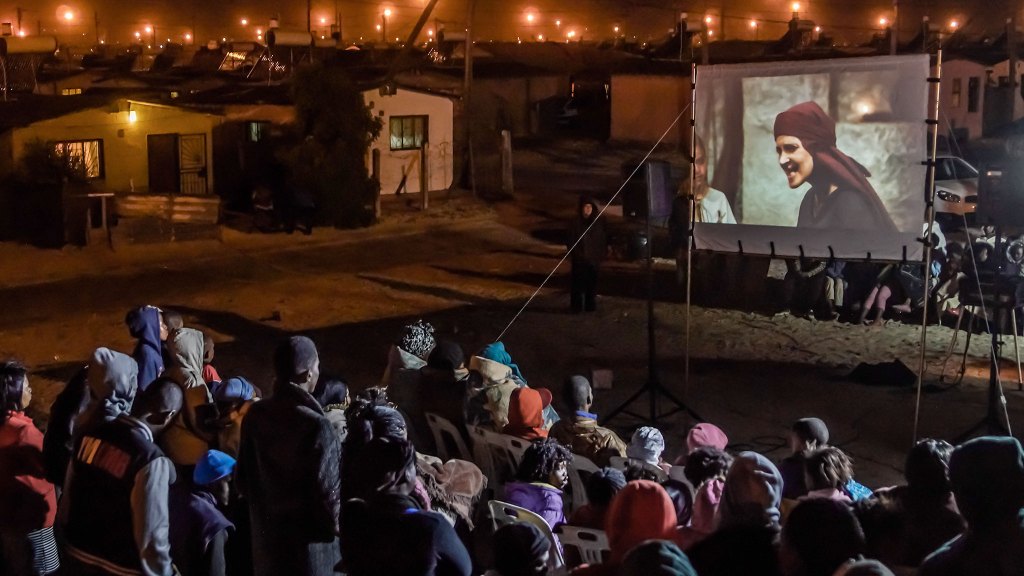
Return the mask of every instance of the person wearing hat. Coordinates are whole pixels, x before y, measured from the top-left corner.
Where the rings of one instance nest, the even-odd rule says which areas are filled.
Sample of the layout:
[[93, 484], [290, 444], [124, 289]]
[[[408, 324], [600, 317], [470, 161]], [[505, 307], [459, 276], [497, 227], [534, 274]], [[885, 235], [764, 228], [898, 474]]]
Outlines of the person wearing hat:
[[176, 566], [184, 576], [197, 575], [222, 576], [226, 574], [226, 546], [235, 528], [222, 511], [228, 503], [230, 482], [236, 463], [234, 458], [217, 450], [208, 450], [197, 463], [191, 479], [182, 479], [173, 485], [169, 493], [170, 526], [169, 535], [172, 557]]
[[245, 377], [231, 377], [213, 386], [212, 394], [218, 410], [219, 417], [215, 425], [217, 432], [217, 445], [220, 450], [234, 458], [238, 456], [241, 439], [241, 430], [244, 419], [255, 402], [259, 399], [256, 393], [256, 389]]
[[458, 430], [463, 431], [463, 440], [469, 446], [470, 439], [466, 431], [470, 390], [469, 372], [465, 365], [465, 353], [459, 344], [450, 340], [442, 339], [437, 342], [427, 360], [427, 364], [419, 370], [420, 380], [415, 393], [416, 397], [415, 406], [419, 409], [411, 409], [406, 405], [398, 404], [409, 425], [409, 438], [417, 448], [426, 453], [436, 453], [433, 437], [427, 424], [425, 413], [430, 412], [449, 420]]
[[628, 458], [659, 467], [667, 473], [671, 470], [671, 465], [664, 461], [662, 457], [666, 444], [662, 433], [656, 428], [648, 426], [640, 426], [633, 434], [630, 442], [626, 449], [626, 454]]
[[814, 417], [800, 418], [793, 423], [788, 437], [790, 454], [781, 461], [778, 468], [784, 478], [783, 491], [783, 499], [794, 500], [807, 494], [808, 490], [805, 475], [805, 468], [808, 455], [815, 450], [828, 446], [829, 434], [828, 428], [821, 419]]
[[292, 336], [277, 347], [274, 354], [275, 381], [274, 396], [253, 405], [243, 423], [237, 470], [237, 487], [248, 503], [252, 525], [253, 560], [255, 576], [277, 576], [285, 574], [298, 576], [332, 574], [340, 559], [337, 537], [340, 508], [340, 445], [333, 429], [316, 400], [311, 395], [319, 378], [320, 362], [314, 342], [305, 336]]
[[624, 457], [626, 452], [626, 443], [613, 431], [598, 425], [597, 415], [591, 412], [594, 398], [590, 382], [583, 375], [573, 375], [566, 380], [563, 387], [563, 397], [566, 404], [574, 409], [574, 414], [557, 422], [551, 427], [549, 435], [570, 448], [572, 452], [590, 459], [598, 466], [608, 466], [610, 456]]
[[837, 148], [835, 122], [816, 102], [808, 101], [796, 105], [777, 115], [774, 125], [774, 136], [779, 165], [785, 175], [789, 187], [794, 190], [805, 184], [811, 184], [799, 207], [797, 226], [841, 230], [868, 230], [880, 232], [896, 232], [897, 228], [882, 201], [868, 180], [871, 174], [864, 166]]
[[551, 404], [552, 398], [551, 392], [544, 388], [534, 389], [524, 386], [513, 391], [510, 397], [509, 404], [508, 424], [502, 429], [502, 433], [530, 441], [548, 437], [548, 431], [544, 427], [543, 410]]
[[415, 405], [420, 378], [419, 370], [427, 365], [427, 360], [435, 346], [434, 328], [429, 322], [418, 320], [415, 322], [404, 326], [398, 340], [392, 344], [388, 352], [387, 365], [380, 381], [380, 387], [387, 389], [389, 397], [405, 411], [409, 413], [418, 409]]

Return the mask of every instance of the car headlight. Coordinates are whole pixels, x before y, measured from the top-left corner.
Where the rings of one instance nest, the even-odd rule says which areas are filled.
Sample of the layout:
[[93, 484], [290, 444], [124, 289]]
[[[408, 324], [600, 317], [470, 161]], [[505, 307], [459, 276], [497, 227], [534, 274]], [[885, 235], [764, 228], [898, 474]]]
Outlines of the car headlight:
[[936, 194], [938, 198], [946, 202], [955, 203], [961, 203], [961, 198], [957, 195], [946, 190], [937, 190]]

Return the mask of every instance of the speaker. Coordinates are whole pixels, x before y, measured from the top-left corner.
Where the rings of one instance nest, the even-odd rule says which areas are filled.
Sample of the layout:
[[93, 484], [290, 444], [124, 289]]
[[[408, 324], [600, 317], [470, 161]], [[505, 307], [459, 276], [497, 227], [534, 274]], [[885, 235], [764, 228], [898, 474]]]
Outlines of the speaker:
[[985, 225], [1016, 227], [1024, 227], [1024, 164], [1020, 161], [1006, 161], [985, 165], [979, 174], [978, 190], [977, 223]]
[[[671, 214], [672, 203], [676, 193], [676, 184], [672, 176], [672, 167], [669, 162], [658, 160], [650, 160], [645, 162], [626, 184], [623, 196], [623, 214], [627, 219], [646, 220], [649, 209], [652, 224], [663, 227]], [[635, 167], [636, 163], [625, 163], [623, 167], [624, 177], [629, 177]]]

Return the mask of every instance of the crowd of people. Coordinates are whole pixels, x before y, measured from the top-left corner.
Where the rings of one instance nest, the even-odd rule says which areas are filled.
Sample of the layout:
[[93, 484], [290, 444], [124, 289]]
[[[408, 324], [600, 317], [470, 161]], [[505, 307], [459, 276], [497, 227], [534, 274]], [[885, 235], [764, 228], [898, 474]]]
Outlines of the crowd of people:
[[[675, 449], [683, 455], [669, 462], [667, 438], [656, 427], [640, 426], [626, 439], [599, 424], [591, 383], [581, 374], [565, 378], [558, 415], [551, 390], [532, 387], [504, 344], [493, 342], [468, 359], [457, 342], [435, 338], [433, 326], [421, 321], [406, 326], [393, 345], [380, 384], [352, 394], [343, 379], [322, 374], [317, 346], [306, 336], [291, 336], [273, 351], [274, 382], [267, 395], [242, 376], [223, 378], [213, 366], [213, 343], [171, 311], [148, 306], [129, 312], [125, 322], [139, 343], [131, 355], [99, 347], [53, 402], [45, 435], [25, 413], [33, 398], [27, 367], [13, 360], [0, 365], [0, 570], [5, 575], [311, 575], [392, 576], [695, 575], [833, 576], [902, 574], [1011, 576], [1024, 574], [1024, 450], [1015, 438], [982, 437], [955, 447], [936, 438], [919, 441], [906, 456], [905, 484], [872, 490], [857, 481], [853, 459], [830, 441], [827, 423], [811, 416], [792, 423], [788, 453], [778, 463], [754, 451], [730, 452], [727, 432], [708, 422], [693, 426]], [[529, 443], [515, 469], [487, 478], [478, 463], [462, 459], [441, 460], [425, 413], [447, 418], [468, 445], [470, 427], [482, 427]], [[602, 562], [589, 562], [558, 538], [567, 526], [604, 531], [609, 546]], [[540, 523], [516, 522], [492, 531], [486, 502], [496, 499], [535, 513]], [[569, 474], [585, 457], [597, 470], [582, 478], [587, 502], [574, 508]]]

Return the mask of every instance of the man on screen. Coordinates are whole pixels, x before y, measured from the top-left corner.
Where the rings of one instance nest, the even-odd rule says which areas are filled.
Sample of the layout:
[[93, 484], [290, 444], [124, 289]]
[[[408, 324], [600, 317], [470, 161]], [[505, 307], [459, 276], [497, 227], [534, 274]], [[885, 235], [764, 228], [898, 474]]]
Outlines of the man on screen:
[[808, 182], [811, 186], [800, 204], [797, 227], [897, 232], [896, 226], [876, 192], [866, 178], [872, 175], [863, 165], [836, 148], [835, 122], [814, 102], [805, 102], [796, 105], [781, 113], [775, 118], [774, 133], [779, 164], [785, 174], [790, 188], [795, 189]]

